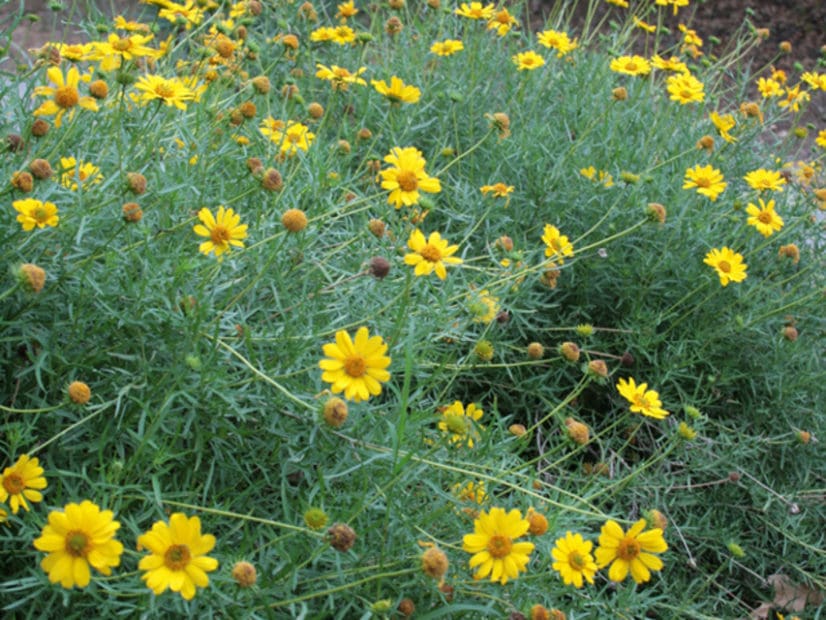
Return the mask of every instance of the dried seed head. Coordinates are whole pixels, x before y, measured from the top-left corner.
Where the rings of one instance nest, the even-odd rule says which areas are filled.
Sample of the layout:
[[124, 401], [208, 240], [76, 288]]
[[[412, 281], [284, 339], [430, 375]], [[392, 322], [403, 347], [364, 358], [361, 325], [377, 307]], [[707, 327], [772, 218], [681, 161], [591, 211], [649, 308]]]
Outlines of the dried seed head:
[[234, 565], [231, 571], [231, 575], [239, 587], [244, 588], [252, 587], [257, 582], [257, 572], [254, 566], [250, 563], [246, 561], [237, 561]]
[[281, 219], [282, 224], [289, 232], [296, 233], [306, 228], [308, 221], [306, 214], [302, 210], [293, 208], [284, 212]]
[[579, 360], [581, 353], [580, 349], [576, 343], [570, 342], [564, 342], [560, 345], [559, 350], [560, 354], [567, 360], [571, 362], [576, 362]]
[[32, 191], [33, 187], [33, 182], [34, 180], [32, 174], [26, 171], [17, 171], [12, 174], [11, 181], [11, 185], [17, 190], [28, 193]]
[[341, 552], [345, 552], [352, 548], [356, 539], [356, 533], [349, 525], [342, 523], [336, 523], [327, 530], [330, 544], [333, 548]]
[[449, 563], [447, 556], [442, 550], [435, 546], [426, 550], [421, 557], [421, 561], [422, 571], [428, 576], [440, 581], [442, 580], [448, 569]]
[[275, 168], [269, 168], [264, 171], [261, 179], [261, 183], [264, 188], [270, 191], [280, 191], [283, 187], [283, 180], [281, 174]]
[[537, 360], [542, 358], [544, 354], [544, 349], [543, 345], [537, 342], [531, 342], [527, 347], [527, 354], [529, 358], [533, 360]]
[[334, 428], [340, 428], [346, 422], [348, 415], [348, 406], [346, 402], [340, 398], [336, 397], [331, 397], [323, 404], [322, 414], [323, 420], [330, 426]]
[[320, 103], [316, 102], [312, 102], [307, 106], [307, 111], [310, 117], [314, 119], [320, 119], [324, 114], [324, 108]]
[[527, 432], [526, 428], [523, 424], [515, 423], [510, 425], [508, 429], [511, 434], [517, 437], [523, 437]]
[[382, 220], [373, 218], [369, 221], [368, 226], [370, 231], [374, 236], [378, 238], [382, 238], [386, 231], [386, 225]]
[[92, 97], [100, 100], [106, 98], [108, 95], [109, 90], [108, 86], [106, 82], [102, 80], [95, 80], [89, 84], [89, 91]]
[[34, 293], [39, 293], [43, 288], [45, 284], [46, 274], [45, 270], [34, 264], [26, 263], [19, 266], [17, 275], [20, 282], [30, 291]]
[[413, 601], [409, 598], [403, 598], [399, 603], [397, 610], [402, 616], [406, 618], [412, 616], [415, 611], [415, 605]]
[[88, 403], [91, 397], [91, 391], [89, 387], [86, 383], [79, 381], [73, 381], [67, 388], [69, 398], [73, 402], [80, 405], [84, 405]]
[[48, 132], [50, 128], [49, 124], [46, 120], [42, 119], [36, 119], [33, 123], [31, 129], [31, 134], [36, 137], [41, 137], [45, 136]]
[[608, 375], [608, 369], [606, 363], [602, 360], [592, 360], [588, 365], [588, 372], [591, 374], [601, 378], [606, 378]]
[[617, 101], [625, 101], [628, 97], [628, 93], [625, 87], [620, 86], [613, 89], [612, 94], [613, 99]]
[[138, 204], [134, 202], [127, 202], [122, 207], [122, 216], [125, 221], [131, 223], [138, 223], [142, 218], [143, 214], [142, 210]]
[[127, 175], [127, 186], [135, 195], [142, 195], [147, 190], [147, 181], [144, 175], [134, 172], [129, 172]]
[[527, 510], [526, 519], [529, 523], [529, 532], [533, 535], [538, 536], [547, 532], [548, 528], [548, 520], [543, 514], [536, 511], [532, 507]]
[[270, 92], [271, 87], [271, 83], [268, 77], [263, 75], [259, 75], [252, 79], [251, 82], [255, 90], [260, 94], [266, 94]]
[[589, 441], [589, 426], [570, 417], [565, 419], [564, 423], [567, 430], [567, 434], [569, 438], [579, 445], [586, 445]]
[[369, 268], [371, 275], [380, 280], [387, 276], [392, 265], [383, 257], [378, 256], [372, 258], [369, 265]]
[[667, 214], [666, 209], [662, 204], [658, 203], [649, 203], [647, 206], [647, 210], [649, 218], [650, 219], [657, 222], [661, 224], [665, 223]]
[[33, 160], [29, 165], [29, 169], [36, 179], [44, 180], [50, 178], [53, 173], [53, 169], [47, 160], [38, 158]]

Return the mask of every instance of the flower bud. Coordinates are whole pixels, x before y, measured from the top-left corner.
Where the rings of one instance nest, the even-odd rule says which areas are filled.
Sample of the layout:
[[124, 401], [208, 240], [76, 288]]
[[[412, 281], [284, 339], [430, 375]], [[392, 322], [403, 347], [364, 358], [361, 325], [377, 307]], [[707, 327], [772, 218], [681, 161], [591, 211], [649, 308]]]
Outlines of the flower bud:
[[608, 369], [606, 363], [602, 360], [592, 360], [588, 365], [588, 370], [589, 374], [602, 378], [606, 378], [608, 375]]
[[281, 219], [282, 224], [289, 232], [296, 233], [306, 228], [308, 221], [306, 214], [302, 210], [293, 208], [284, 212]]
[[134, 202], [127, 202], [122, 207], [122, 216], [125, 221], [131, 223], [137, 223], [142, 219], [143, 213], [139, 205]]
[[356, 538], [356, 533], [351, 527], [343, 523], [336, 523], [329, 528], [327, 532], [331, 546], [338, 551], [345, 552], [351, 549], [355, 542]]
[[334, 428], [340, 428], [346, 422], [348, 415], [348, 406], [346, 402], [340, 398], [336, 397], [331, 397], [323, 404], [322, 414], [323, 420], [330, 426]]
[[576, 343], [570, 342], [564, 342], [560, 345], [559, 350], [560, 354], [567, 360], [571, 362], [577, 362], [580, 357], [580, 349]]
[[46, 274], [45, 270], [34, 264], [28, 263], [21, 264], [17, 271], [17, 276], [20, 283], [34, 293], [39, 293], [43, 288], [45, 284]]
[[444, 552], [436, 546], [432, 546], [423, 553], [421, 560], [422, 571], [427, 575], [441, 582], [448, 569], [449, 565], [448, 558]]
[[255, 568], [251, 563], [244, 561], [237, 561], [234, 565], [231, 571], [231, 575], [239, 587], [244, 588], [252, 587], [257, 582], [257, 572]]
[[311, 529], [316, 531], [322, 529], [326, 524], [328, 520], [327, 514], [321, 508], [311, 507], [304, 513], [303, 517], [305, 524]]
[[80, 405], [84, 405], [88, 403], [91, 397], [91, 391], [89, 387], [86, 383], [79, 381], [73, 381], [67, 388], [68, 395], [71, 401]]
[[531, 342], [527, 347], [527, 354], [528, 358], [533, 360], [537, 360], [542, 358], [544, 354], [544, 349], [543, 345], [537, 342]]
[[50, 178], [53, 173], [53, 169], [47, 160], [38, 158], [33, 160], [29, 165], [29, 169], [34, 177], [38, 179], [43, 180]]
[[567, 434], [569, 438], [579, 445], [586, 445], [589, 441], [590, 437], [589, 433], [590, 433], [588, 425], [569, 417], [565, 419], [564, 423], [567, 430]]

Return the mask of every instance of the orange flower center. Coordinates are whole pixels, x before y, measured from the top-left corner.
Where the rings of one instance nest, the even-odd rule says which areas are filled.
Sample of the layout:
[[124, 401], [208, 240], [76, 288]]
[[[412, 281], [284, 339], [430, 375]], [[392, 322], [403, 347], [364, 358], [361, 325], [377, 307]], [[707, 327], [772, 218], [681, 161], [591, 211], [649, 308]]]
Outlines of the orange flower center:
[[725, 273], [727, 273], [731, 272], [731, 266], [727, 261], [723, 260], [722, 260], [718, 262], [717, 268], [721, 271]]
[[765, 224], [770, 224], [772, 221], [772, 217], [771, 213], [767, 211], [764, 211], [759, 214], [757, 219], [762, 223]]
[[156, 85], [154, 90], [157, 95], [164, 99], [168, 99], [174, 97], [175, 93], [174, 89], [166, 83], [163, 83]]
[[32, 210], [31, 215], [37, 222], [41, 223], [46, 222], [49, 218], [49, 214], [44, 206], [37, 206]]
[[212, 242], [216, 245], [225, 245], [229, 241], [230, 237], [230, 231], [225, 227], [221, 225], [216, 225], [210, 232], [210, 238]]
[[422, 257], [429, 262], [433, 262], [434, 263], [440, 261], [442, 257], [441, 252], [439, 248], [428, 242], [419, 252]]
[[491, 556], [497, 559], [505, 557], [511, 552], [512, 546], [512, 542], [509, 537], [500, 535], [494, 535], [488, 540], [487, 549]]
[[121, 51], [125, 51], [131, 48], [132, 44], [131, 40], [127, 38], [128, 39], [119, 39], [111, 46], [116, 50]]
[[73, 557], [85, 557], [91, 549], [91, 542], [86, 533], [78, 530], [74, 530], [67, 533], [65, 539], [65, 551]]
[[569, 565], [574, 569], [580, 571], [584, 569], [586, 565], [585, 560], [579, 552], [574, 551], [569, 554], [568, 561]]
[[634, 61], [628, 61], [625, 66], [626, 70], [630, 72], [634, 72], [637, 71], [637, 63]]
[[164, 554], [164, 562], [167, 567], [172, 570], [183, 570], [188, 564], [191, 558], [190, 550], [187, 545], [171, 545]]
[[496, 15], [495, 20], [500, 23], [506, 25], [510, 23], [510, 14], [506, 11], [501, 11]]
[[617, 557], [624, 561], [629, 562], [637, 558], [640, 553], [640, 546], [635, 538], [624, 538], [617, 547]]
[[402, 190], [406, 192], [412, 192], [416, 190], [418, 186], [418, 180], [415, 172], [410, 170], [402, 170], [398, 172], [396, 180]]
[[21, 493], [25, 487], [25, 483], [21, 475], [13, 472], [3, 477], [2, 484], [5, 490], [11, 495], [15, 495]]
[[362, 376], [365, 374], [366, 366], [365, 360], [359, 356], [355, 356], [349, 357], [344, 361], [344, 368], [346, 373], [351, 377], [357, 378]]
[[294, 144], [299, 142], [301, 139], [301, 134], [297, 133], [288, 133], [286, 137], [286, 138], [289, 142]]
[[58, 88], [55, 90], [54, 99], [55, 103], [61, 108], [66, 109], [73, 107], [79, 103], [79, 94], [76, 88], [72, 86], [64, 86]]
[[707, 188], [711, 187], [711, 180], [707, 177], [700, 177], [696, 179], [695, 178], [695, 182], [698, 187]]

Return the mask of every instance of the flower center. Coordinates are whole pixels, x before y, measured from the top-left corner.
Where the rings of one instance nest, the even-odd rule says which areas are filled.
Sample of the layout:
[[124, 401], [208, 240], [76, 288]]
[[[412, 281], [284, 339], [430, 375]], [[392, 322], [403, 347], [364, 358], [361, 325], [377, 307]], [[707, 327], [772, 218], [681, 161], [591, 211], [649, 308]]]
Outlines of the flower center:
[[458, 435], [464, 435], [468, 432], [467, 423], [464, 416], [448, 415], [445, 419], [445, 423], [449, 432]]
[[85, 532], [74, 530], [67, 533], [65, 539], [65, 551], [73, 557], [85, 557], [91, 549], [91, 546], [89, 538]]
[[12, 473], [3, 477], [2, 484], [5, 490], [11, 495], [15, 495], [21, 493], [25, 487], [24, 481], [21, 475], [17, 473]]
[[491, 556], [497, 559], [505, 557], [510, 553], [512, 546], [512, 542], [509, 537], [500, 535], [494, 535], [488, 540], [487, 549]]
[[164, 555], [164, 562], [167, 567], [172, 570], [183, 570], [189, 563], [191, 556], [188, 546], [184, 545], [171, 545]]
[[758, 220], [762, 223], [765, 224], [769, 224], [772, 222], [772, 218], [771, 213], [764, 211], [765, 212], [761, 212], [758, 216]]
[[412, 192], [416, 190], [418, 186], [418, 180], [415, 172], [408, 170], [400, 170], [397, 175], [397, 182], [402, 190], [406, 192]]
[[67, 109], [73, 107], [78, 104], [79, 96], [77, 89], [72, 86], [64, 86], [56, 89], [54, 96], [54, 101], [60, 108]]
[[695, 182], [698, 187], [707, 188], [711, 187], [711, 181], [709, 178], [705, 177], [701, 177], [697, 179], [696, 178]]
[[637, 558], [640, 553], [640, 546], [636, 539], [632, 538], [625, 538], [620, 543], [617, 549], [617, 557], [624, 561], [629, 562]]
[[301, 139], [301, 134], [295, 133], [288, 133], [287, 136], [287, 140], [291, 143], [295, 144], [299, 142]]
[[636, 62], [632, 61], [628, 61], [626, 65], [626, 70], [631, 72], [635, 72], [637, 70], [637, 66]]
[[162, 83], [155, 86], [155, 93], [163, 99], [167, 99], [171, 98], [176, 94], [173, 88], [167, 84]]
[[128, 39], [119, 39], [111, 46], [116, 50], [121, 51], [125, 51], [131, 48], [131, 40], [127, 38]]
[[510, 14], [506, 11], [501, 11], [496, 15], [495, 20], [500, 23], [506, 25], [510, 23]]
[[428, 243], [418, 252], [422, 257], [429, 262], [437, 262], [441, 260], [442, 256], [440, 250], [435, 246], [429, 243]]
[[210, 238], [215, 245], [224, 245], [228, 242], [230, 238], [230, 234], [229, 230], [225, 227], [221, 225], [216, 225], [210, 232]]
[[355, 356], [349, 357], [344, 361], [344, 368], [346, 373], [351, 377], [357, 378], [362, 376], [365, 374], [366, 366], [365, 360], [359, 356]]
[[725, 273], [729, 273], [731, 270], [731, 265], [726, 261], [722, 260], [721, 262], [720, 260], [717, 266], [719, 270]]
[[46, 209], [42, 206], [38, 206], [33, 209], [32, 215], [35, 220], [40, 223], [45, 222], [49, 219], [49, 215]]
[[579, 552], [575, 551], [569, 554], [568, 561], [569, 565], [576, 570], [580, 571], [584, 569], [586, 565], [585, 560]]

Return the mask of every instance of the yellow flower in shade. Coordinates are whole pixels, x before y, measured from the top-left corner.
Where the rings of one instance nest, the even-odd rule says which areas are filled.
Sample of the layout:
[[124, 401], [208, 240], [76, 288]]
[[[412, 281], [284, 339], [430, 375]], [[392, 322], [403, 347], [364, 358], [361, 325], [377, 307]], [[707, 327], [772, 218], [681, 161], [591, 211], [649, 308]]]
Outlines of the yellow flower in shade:
[[664, 6], [673, 5], [673, 15], [677, 15], [680, 7], [687, 7], [689, 4], [689, 0], [655, 0], [656, 5]]
[[468, 404], [467, 408], [458, 400], [443, 410], [438, 425], [439, 430], [450, 434], [450, 443], [455, 444], [463, 444], [473, 449], [474, 441], [479, 441], [479, 434], [475, 423], [481, 418], [484, 412], [473, 403]]
[[716, 128], [720, 136], [727, 142], [731, 143], [737, 141], [734, 137], [730, 135], [729, 131], [736, 126], [736, 120], [732, 114], [719, 115], [716, 111], [712, 111], [709, 116], [710, 119]]
[[191, 0], [186, 0], [185, 4], [177, 4], [169, 0], [158, 3], [161, 8], [157, 16], [173, 23], [178, 23], [182, 20], [184, 21], [186, 30], [190, 30], [194, 26], [200, 25], [204, 18], [204, 11], [198, 6], [202, 3]]
[[226, 252], [230, 251], [231, 246], [244, 248], [243, 240], [247, 237], [247, 224], [240, 224], [240, 215], [236, 214], [232, 208], [226, 209], [222, 205], [215, 216], [206, 208], [202, 208], [197, 215], [202, 223], [194, 226], [193, 230], [198, 235], [209, 239], [201, 243], [198, 250], [207, 256], [213, 251], [216, 257], [220, 257]]
[[502, 8], [494, 13], [494, 14], [489, 20], [487, 26], [487, 30], [496, 30], [499, 37], [505, 36], [513, 27], [518, 27], [518, 21], [510, 14], [506, 8]]
[[526, 572], [531, 553], [536, 546], [530, 542], [516, 542], [519, 538], [527, 533], [530, 525], [518, 509], [514, 509], [507, 513], [502, 508], [494, 507], [488, 512], [482, 511], [474, 521], [474, 533], [463, 536], [463, 551], [473, 554], [469, 562], [470, 568], [476, 568], [474, 579], [484, 579], [490, 575], [490, 579], [503, 585], [512, 579], [516, 579], [520, 572]]
[[777, 171], [762, 169], [758, 169], [745, 174], [744, 179], [752, 189], [760, 191], [768, 190], [769, 191], [783, 191], [783, 186], [786, 182], [785, 178]]
[[825, 149], [826, 149], [826, 129], [824, 129], [819, 132], [817, 137], [815, 141], [817, 145]]
[[758, 199], [759, 207], [752, 203], [748, 204], [746, 211], [749, 216], [747, 220], [748, 224], [756, 228], [759, 233], [766, 237], [770, 237], [773, 233], [781, 230], [784, 224], [783, 220], [775, 211], [775, 200], [770, 200], [766, 204], [762, 199]]
[[630, 412], [639, 413], [657, 419], [664, 419], [670, 413], [663, 409], [662, 405], [658, 392], [648, 389], [648, 383], [642, 383], [637, 385], [631, 376], [627, 380], [622, 377], [616, 385], [616, 387], [621, 396], [627, 400], [630, 404]]
[[778, 102], [778, 106], [782, 108], [787, 108], [791, 111], [798, 112], [800, 108], [800, 104], [807, 102], [811, 98], [808, 92], [800, 90], [801, 86], [802, 85], [798, 84], [794, 87], [785, 89], [783, 96]]
[[512, 60], [517, 66], [518, 71], [528, 70], [528, 71], [537, 69], [545, 64], [544, 58], [530, 49], [529, 51], [517, 54], [512, 56]]
[[763, 98], [781, 97], [783, 91], [781, 83], [771, 78], [762, 78], [758, 78], [757, 85], [758, 90]]
[[5, 468], [0, 479], [0, 502], [8, 503], [13, 513], [17, 514], [21, 505], [25, 511], [30, 511], [26, 500], [33, 502], [40, 502], [43, 498], [40, 490], [47, 488], [47, 482], [43, 474], [44, 470], [39, 465], [38, 458], [21, 455], [13, 466]]
[[[451, 492], [459, 501], [474, 504], [481, 506], [488, 498], [484, 481], [469, 481], [466, 483], [457, 483], [451, 487]], [[464, 508], [463, 512], [473, 512], [474, 518], [477, 513], [473, 508]]]
[[[288, 121], [283, 133], [273, 134], [270, 139], [280, 143], [280, 150], [282, 154], [291, 157], [295, 155], [298, 151], [307, 151], [315, 138], [315, 134], [309, 131], [309, 128], [301, 123], [293, 121]], [[278, 137], [278, 140], [273, 139]]]
[[592, 542], [584, 540], [581, 535], [567, 531], [565, 536], [557, 539], [551, 553], [554, 560], [552, 568], [559, 573], [565, 585], [573, 585], [577, 588], [582, 588], [585, 579], [589, 584], [594, 584], [594, 575], [597, 570], [597, 566], [591, 554]]
[[562, 264], [565, 256], [570, 257], [574, 255], [574, 250], [572, 245], [567, 236], [561, 234], [558, 228], [552, 225], [546, 224], [543, 233], [542, 240], [546, 245], [545, 252], [545, 256]]
[[810, 72], [804, 72], [801, 76], [801, 80], [806, 83], [814, 90], [821, 90], [826, 91], [826, 73]]
[[63, 115], [68, 113], [69, 121], [73, 118], [77, 106], [90, 111], [98, 111], [99, 107], [92, 96], [80, 96], [78, 87], [81, 77], [77, 67], [71, 66], [67, 72], [65, 78], [59, 67], [50, 67], [47, 71], [47, 77], [54, 86], [37, 86], [34, 91], [34, 96], [46, 96], [50, 98], [39, 106], [33, 113], [34, 116], [55, 116], [54, 124], [57, 128], [61, 127]]
[[40, 537], [34, 540], [34, 547], [49, 554], [41, 560], [41, 568], [47, 572], [50, 583], [60, 583], [63, 588], [86, 587], [91, 580], [90, 565], [104, 575], [110, 575], [112, 568], [120, 565], [120, 557], [123, 551], [123, 545], [113, 537], [121, 524], [113, 519], [113, 512], [109, 510], [101, 511], [99, 506], [88, 500], [84, 500], [80, 504], [70, 503], [65, 506], [63, 511], [51, 511], [48, 516], [48, 524], [43, 527]]
[[110, 71], [120, 68], [123, 62], [144, 57], [156, 59], [161, 56], [161, 52], [145, 45], [153, 38], [153, 34], [143, 35], [137, 34], [121, 37], [114, 33], [110, 33], [106, 42], [92, 42], [92, 52], [88, 59], [100, 61], [100, 70], [105, 71]]
[[454, 10], [455, 14], [469, 19], [480, 20], [488, 20], [493, 16], [495, 9], [493, 4], [484, 5], [484, 8], [480, 2], [471, 2], [469, 6], [467, 3], [462, 3], [459, 8]]
[[725, 287], [730, 282], [740, 282], [746, 279], [747, 273], [746, 274], [747, 265], [743, 262], [743, 258], [741, 254], [735, 252], [726, 246], [718, 250], [716, 248], [709, 251], [702, 262], [714, 268], [719, 276], [721, 285]]
[[662, 58], [658, 55], [654, 55], [651, 59], [651, 64], [653, 68], [673, 73], [689, 74], [690, 72], [686, 64], [677, 57], [673, 56], [667, 59]]
[[317, 68], [316, 77], [330, 81], [332, 86], [333, 90], [338, 90], [347, 91], [350, 84], [366, 85], [366, 81], [358, 76], [366, 72], [366, 67], [361, 67], [354, 74], [345, 68], [334, 65], [327, 67], [321, 64], [317, 64]]
[[77, 191], [79, 187], [78, 180], [80, 183], [80, 187], [85, 188], [92, 184], [98, 184], [103, 181], [103, 177], [98, 167], [89, 162], [79, 162], [72, 156], [67, 158], [61, 158], [60, 164], [63, 171], [61, 175], [61, 184], [65, 187], [69, 188], [73, 191]]
[[57, 226], [59, 221], [58, 210], [55, 204], [47, 201], [43, 202], [39, 200], [27, 198], [22, 200], [13, 201], [12, 206], [18, 213], [16, 220], [21, 223], [24, 231], [32, 231], [35, 227], [42, 228], [49, 226], [53, 227]]
[[344, 397], [359, 403], [380, 394], [382, 390], [381, 383], [390, 381], [390, 373], [386, 370], [392, 359], [385, 355], [388, 346], [380, 336], [370, 336], [367, 327], [361, 326], [352, 340], [346, 330], [338, 330], [335, 335], [335, 343], [323, 344], [323, 352], [328, 357], [319, 361], [319, 366], [323, 371], [322, 380], [331, 384], [331, 392], [336, 393], [344, 392]]
[[553, 49], [557, 51], [557, 57], [563, 57], [578, 47], [578, 43], [577, 39], [571, 40], [568, 34], [562, 31], [558, 31], [550, 29], [537, 34], [538, 42], [542, 45], [547, 48]]
[[651, 71], [651, 65], [646, 59], [638, 55], [625, 55], [612, 60], [609, 66], [612, 71], [633, 76], [643, 76], [648, 75]]
[[383, 160], [392, 167], [379, 172], [382, 179], [381, 188], [390, 191], [387, 202], [398, 208], [418, 204], [420, 191], [428, 193], [440, 193], [441, 187], [439, 179], [429, 176], [424, 169], [426, 162], [419, 150], [414, 147], [394, 147], [389, 154]]
[[354, 0], [348, 0], [348, 1], [337, 5], [337, 10], [336, 17], [345, 20], [356, 15], [359, 11], [354, 5]]
[[458, 40], [448, 39], [441, 42], [434, 42], [429, 50], [435, 54], [441, 56], [450, 56], [464, 49], [463, 41]]
[[609, 4], [611, 4], [617, 6], [621, 8], [629, 8], [629, 4], [627, 0], [604, 0]]
[[500, 182], [494, 183], [496, 184], [481, 186], [480, 191], [485, 195], [491, 195], [497, 198], [506, 198], [505, 206], [507, 206], [510, 199], [509, 194], [514, 191], [514, 187]]
[[168, 106], [173, 106], [180, 110], [187, 110], [187, 101], [196, 100], [196, 93], [180, 79], [174, 78], [169, 79], [156, 75], [143, 75], [135, 84], [135, 88], [141, 93], [137, 100], [144, 105], [156, 100], [162, 102]]
[[499, 310], [499, 299], [488, 292], [487, 288], [478, 292], [474, 291], [470, 293], [471, 299], [467, 307], [473, 317], [473, 322], [490, 323], [497, 317]]
[[420, 89], [414, 86], [405, 84], [401, 79], [396, 76], [391, 76], [389, 85], [383, 80], [380, 81], [372, 80], [371, 84], [375, 89], [378, 92], [394, 103], [416, 103], [420, 100], [421, 93]]
[[427, 239], [419, 229], [415, 229], [410, 235], [407, 244], [412, 252], [404, 256], [404, 263], [415, 267], [414, 274], [418, 276], [428, 275], [434, 271], [439, 279], [444, 280], [447, 274], [445, 264], [462, 264], [463, 260], [452, 255], [458, 250], [458, 245], [449, 246], [447, 240], [442, 238], [439, 232], [432, 232]]
[[655, 528], [643, 532], [646, 526], [646, 519], [640, 519], [625, 533], [619, 524], [610, 519], [602, 526], [598, 547], [595, 552], [597, 565], [602, 568], [610, 564], [609, 579], [615, 582], [621, 582], [630, 574], [636, 583], [644, 583], [650, 580], [651, 575], [650, 571], [660, 571], [663, 567], [662, 559], [652, 554], [665, 552], [668, 548], [661, 529]]
[[604, 187], [609, 188], [614, 186], [613, 178], [611, 174], [605, 171], [597, 171], [594, 166], [588, 166], [590, 167], [580, 169], [580, 174], [584, 177], [596, 183], [600, 183], [604, 185]]
[[201, 533], [201, 522], [197, 516], [189, 517], [182, 513], [175, 513], [170, 516], [169, 524], [163, 521], [154, 522], [151, 530], [138, 537], [138, 546], [149, 550], [152, 554], [142, 558], [138, 565], [139, 570], [146, 571], [142, 577], [148, 587], [158, 596], [168, 589], [179, 593], [186, 600], [190, 600], [196, 595], [196, 587], [204, 588], [208, 586], [209, 579], [206, 573], [213, 571], [218, 567], [218, 561], [206, 555], [215, 547], [216, 540], [213, 535]]
[[698, 165], [694, 167], [687, 169], [684, 180], [683, 189], [689, 189], [696, 188], [697, 193], [707, 197], [712, 201], [716, 201], [717, 197], [724, 191], [727, 185], [721, 172], [710, 165], [702, 166]]
[[657, 26], [653, 24], [650, 24], [642, 20], [635, 16], [632, 16], [633, 21], [635, 26], [648, 33], [652, 33], [656, 32]]
[[702, 102], [705, 98], [703, 83], [690, 74], [686, 73], [673, 75], [667, 78], [666, 82], [667, 90], [670, 95], [670, 99], [684, 105], [694, 102]]

